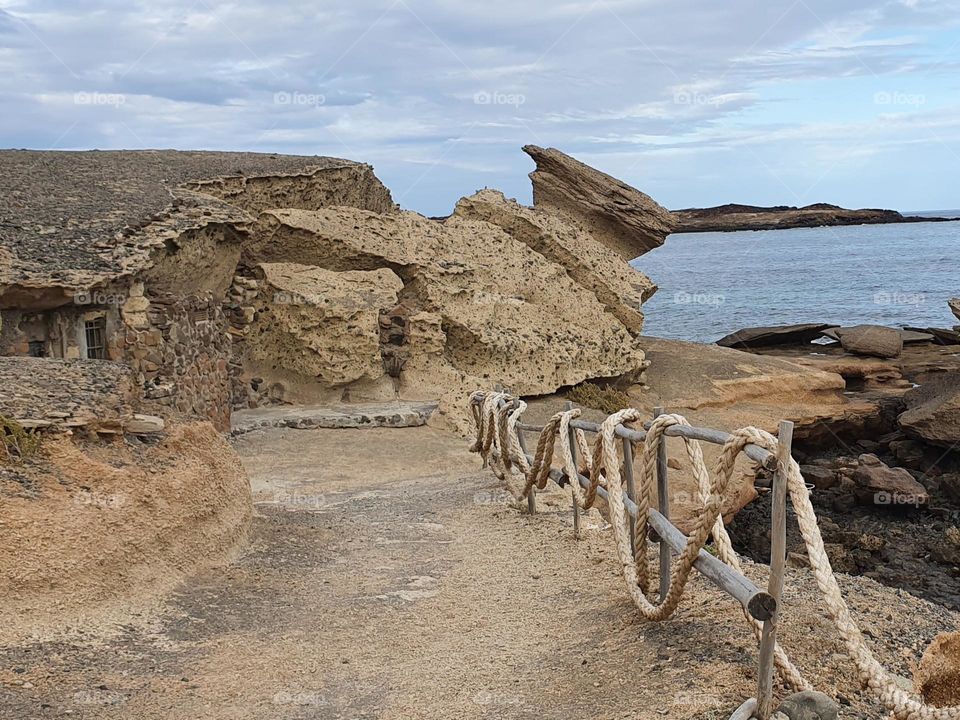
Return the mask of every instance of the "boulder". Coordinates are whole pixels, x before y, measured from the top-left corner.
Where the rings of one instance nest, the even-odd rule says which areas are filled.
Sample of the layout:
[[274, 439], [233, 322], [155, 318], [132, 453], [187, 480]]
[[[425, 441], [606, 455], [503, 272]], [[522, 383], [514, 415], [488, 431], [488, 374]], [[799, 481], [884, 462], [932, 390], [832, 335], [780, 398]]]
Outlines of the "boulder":
[[951, 311], [956, 318], [960, 321], [960, 298], [950, 298], [948, 301], [948, 305]]
[[864, 454], [859, 457], [859, 463], [852, 476], [858, 487], [858, 497], [864, 504], [899, 506], [918, 506], [927, 504], [929, 497], [927, 490], [906, 469], [889, 467], [872, 454]]
[[914, 675], [914, 686], [925, 702], [936, 707], [946, 707], [960, 705], [960, 632], [943, 633], [935, 637], [924, 653]]
[[821, 336], [831, 326], [827, 324], [819, 324], [809, 323], [802, 324], [779, 326], [744, 328], [722, 338], [715, 343], [723, 347], [742, 348], [756, 348], [783, 345], [806, 344]]
[[836, 333], [844, 350], [849, 353], [886, 358], [898, 357], [902, 353], [903, 339], [897, 329], [874, 325], [858, 325], [849, 328], [845, 327], [837, 329]]
[[813, 465], [802, 465], [800, 469], [805, 481], [814, 485], [819, 490], [826, 490], [836, 485], [839, 480], [835, 471], [828, 467]]
[[941, 446], [954, 447], [960, 440], [960, 379], [954, 374], [945, 373], [908, 392], [904, 398], [907, 410], [899, 416], [898, 421], [902, 429], [912, 436]]
[[837, 703], [825, 694], [817, 691], [808, 690], [793, 694], [784, 699], [777, 711], [790, 720], [836, 720], [839, 709]]
[[152, 434], [162, 432], [165, 428], [165, 421], [158, 416], [135, 413], [132, 419], [126, 422], [123, 427], [125, 432], [133, 434]]
[[675, 229], [676, 222], [671, 213], [640, 191], [567, 155], [556, 149], [527, 145], [522, 148], [536, 163], [537, 169], [530, 174], [535, 208], [567, 217], [578, 224], [598, 241], [612, 249], [629, 261], [663, 244], [665, 237]]
[[910, 330], [905, 328], [899, 331], [904, 345], [931, 342], [935, 341], [935, 336], [931, 333], [922, 331]]
[[658, 289], [647, 276], [633, 268], [616, 253], [577, 226], [555, 215], [521, 205], [495, 190], [482, 190], [472, 196], [460, 199], [453, 214], [466, 219], [479, 220], [495, 225], [549, 260], [565, 268], [569, 276], [591, 294], [633, 334], [640, 334], [644, 318], [641, 305]]

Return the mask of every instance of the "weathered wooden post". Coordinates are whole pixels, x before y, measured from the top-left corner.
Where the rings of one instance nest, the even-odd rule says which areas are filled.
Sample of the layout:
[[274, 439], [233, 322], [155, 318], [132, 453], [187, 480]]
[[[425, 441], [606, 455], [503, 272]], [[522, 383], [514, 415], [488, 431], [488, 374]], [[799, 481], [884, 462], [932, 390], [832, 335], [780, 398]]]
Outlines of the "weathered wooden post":
[[[670, 517], [669, 504], [669, 494], [666, 437], [665, 433], [660, 436], [658, 443], [656, 465], [658, 504], [660, 512], [668, 521]], [[664, 600], [669, 589], [671, 568], [671, 550], [667, 543], [661, 539], [659, 545], [660, 602]], [[664, 415], [664, 408], [657, 406], [654, 410], [654, 418]]]
[[[534, 485], [530, 487], [527, 498], [528, 513], [531, 515], [536, 514], [536, 486]], [[527, 449], [522, 429], [518, 427], [517, 430], [517, 434], [518, 440], [525, 458], [527, 454]]]
[[789, 421], [782, 421], [779, 426], [777, 459], [778, 466], [772, 481], [771, 542], [770, 570], [767, 593], [776, 601], [776, 607], [770, 619], [764, 621], [761, 636], [759, 655], [759, 677], [757, 703], [757, 717], [761, 720], [768, 720], [773, 711], [773, 693], [774, 653], [776, 641], [776, 633], [783, 583], [786, 549], [786, 521], [787, 469], [791, 460], [792, 442], [794, 424]]
[[[580, 513], [580, 507], [577, 501], [577, 497], [575, 489], [571, 486], [573, 513], [574, 536], [576, 541], [580, 539], [580, 528], [581, 524]], [[575, 468], [577, 465], [577, 457], [576, 432], [572, 425], [568, 425], [568, 439]], [[567, 401], [566, 406], [566, 410], [572, 410], [574, 406], [573, 402]], [[579, 483], [578, 477], [574, 477], [569, 479], [571, 483]]]
[[[636, 498], [633, 459], [633, 444], [631, 440], [627, 438], [622, 438], [624, 466], [624, 474], [626, 482], [626, 492], [629, 499], [635, 503]], [[635, 521], [628, 513], [627, 520], [629, 524], [629, 531], [631, 550], [634, 555], [636, 554], [636, 539], [635, 534], [636, 530]]]

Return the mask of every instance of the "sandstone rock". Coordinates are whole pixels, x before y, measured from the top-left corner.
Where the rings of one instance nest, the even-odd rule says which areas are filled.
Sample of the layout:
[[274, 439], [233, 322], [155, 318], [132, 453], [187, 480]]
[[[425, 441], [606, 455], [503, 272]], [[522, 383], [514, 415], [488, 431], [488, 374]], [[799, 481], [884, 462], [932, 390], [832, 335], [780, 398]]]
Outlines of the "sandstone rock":
[[926, 488], [921, 484], [905, 469], [889, 467], [872, 454], [862, 454], [859, 459], [860, 463], [852, 475], [859, 488], [858, 497], [865, 504], [896, 506], [917, 506], [927, 504], [929, 497]]
[[943, 345], [956, 345], [960, 344], [960, 333], [955, 329], [951, 329], [931, 327], [924, 328], [910, 327], [906, 327], [905, 330], [929, 334], [933, 336], [933, 341], [938, 344]]
[[932, 333], [905, 329], [903, 329], [898, 332], [900, 332], [902, 340], [905, 345], [910, 344], [915, 344], [929, 342], [931, 342], [936, 338]]
[[145, 434], [158, 433], [163, 431], [165, 427], [165, 423], [163, 419], [159, 417], [151, 415], [136, 413], [133, 418], [125, 423], [123, 428], [125, 432], [133, 434]]
[[336, 272], [316, 267], [287, 263], [264, 263], [259, 266], [263, 289], [257, 314], [251, 326], [252, 339], [248, 341], [248, 369], [253, 374], [269, 376], [278, 370], [305, 384], [315, 383], [328, 387], [340, 386], [363, 379], [376, 380], [384, 375], [380, 351], [379, 312], [395, 305], [404, 282], [390, 269]]
[[939, 634], [926, 650], [914, 675], [914, 685], [927, 703], [937, 707], [947, 707], [960, 704], [960, 632]]
[[674, 230], [676, 224], [672, 215], [647, 195], [612, 177], [576, 160], [556, 149], [527, 145], [522, 148], [537, 164], [536, 170], [529, 175], [533, 184], [534, 207], [541, 210], [552, 211], [576, 221], [597, 240], [619, 253], [627, 261], [663, 244], [667, 235]]
[[934, 379], [907, 393], [905, 400], [908, 409], [898, 417], [898, 423], [908, 434], [939, 445], [952, 447], [960, 441], [960, 382], [955, 375], [946, 374], [941, 377]]
[[837, 703], [828, 696], [823, 693], [815, 691], [803, 691], [786, 697], [778, 708], [778, 712], [782, 713], [790, 720], [836, 720], [839, 709]]
[[[315, 211], [279, 210], [263, 213], [246, 251], [249, 263], [283, 261], [321, 266], [329, 271], [353, 270], [374, 271], [389, 267], [404, 280], [404, 302], [413, 318], [423, 312], [433, 323], [421, 323], [420, 338], [434, 348], [434, 354], [410, 351], [400, 380], [403, 393], [443, 399], [440, 412], [457, 411], [466, 428], [466, 392], [499, 383], [520, 394], [543, 394], [591, 378], [620, 376], [643, 366], [643, 353], [626, 327], [564, 270], [492, 224], [453, 216], [441, 223], [410, 212], [383, 214], [342, 207]], [[355, 334], [369, 337], [364, 346], [373, 352], [373, 333], [380, 334], [376, 315]], [[355, 363], [344, 363], [343, 381], [356, 374]], [[357, 355], [355, 336], [343, 350]], [[271, 320], [258, 317], [256, 323], [266, 330]], [[342, 286], [331, 297], [346, 291]]]
[[960, 298], [950, 298], [948, 301], [948, 305], [951, 311], [956, 318], [960, 321]]
[[844, 350], [850, 353], [887, 358], [898, 357], [902, 351], [903, 340], [898, 330], [876, 325], [859, 325], [857, 326], [840, 328], [836, 331]]
[[744, 328], [721, 338], [716, 344], [724, 347], [741, 348], [752, 348], [794, 344], [806, 344], [821, 336], [830, 326], [826, 324], [807, 323], [794, 325]]
[[460, 217], [488, 222], [499, 227], [551, 261], [565, 268], [571, 278], [596, 297], [599, 302], [634, 334], [639, 334], [643, 324], [642, 304], [656, 291], [656, 287], [650, 279], [624, 262], [621, 257], [578, 227], [552, 214], [519, 205], [516, 201], [508, 200], [499, 191], [484, 190], [460, 200], [453, 214]]

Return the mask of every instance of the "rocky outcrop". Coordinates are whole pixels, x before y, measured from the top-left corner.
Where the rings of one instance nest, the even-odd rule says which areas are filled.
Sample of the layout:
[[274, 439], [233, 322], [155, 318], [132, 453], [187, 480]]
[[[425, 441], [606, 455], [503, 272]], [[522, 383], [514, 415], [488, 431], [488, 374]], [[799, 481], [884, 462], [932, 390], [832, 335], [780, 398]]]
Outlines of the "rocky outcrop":
[[960, 298], [950, 298], [948, 301], [948, 305], [951, 311], [958, 321], [960, 321]]
[[949, 221], [953, 218], [936, 218], [904, 216], [894, 210], [876, 209], [848, 209], [825, 203], [818, 203], [802, 207], [788, 206], [776, 206], [766, 207], [737, 204], [729, 204], [707, 208], [692, 208], [677, 210], [672, 213], [677, 222], [676, 233], [782, 229], [806, 227], [941, 221]]
[[656, 290], [656, 286], [647, 276], [631, 267], [617, 254], [578, 227], [555, 215], [521, 205], [495, 190], [482, 190], [474, 195], [460, 200], [453, 215], [467, 219], [480, 220], [496, 225], [516, 240], [520, 240], [542, 256], [564, 268], [571, 279], [593, 294], [602, 305], [634, 334], [639, 334], [643, 325], [643, 313], [641, 306]]
[[901, 427], [910, 435], [941, 446], [953, 447], [960, 442], [960, 382], [955, 374], [950, 373], [934, 379], [907, 393], [905, 399], [907, 410], [899, 416], [898, 420]]
[[851, 353], [884, 358], [898, 357], [901, 353], [903, 348], [903, 338], [898, 330], [876, 325], [856, 325], [858, 326], [838, 328], [835, 331], [844, 350]]
[[532, 144], [522, 147], [538, 166], [530, 175], [533, 186], [534, 207], [561, 215], [576, 222], [599, 242], [605, 244], [629, 261], [663, 244], [667, 235], [676, 229], [673, 216], [646, 194], [553, 148], [545, 149]]
[[[378, 311], [388, 318], [387, 343], [381, 343], [381, 357], [389, 350], [399, 377], [397, 388], [407, 398], [445, 398], [440, 411], [463, 404], [466, 391], [499, 382], [521, 394], [542, 394], [595, 377], [613, 377], [641, 370], [644, 357], [630, 332], [599, 300], [571, 278], [565, 267], [551, 261], [491, 223], [452, 216], [441, 224], [411, 212], [379, 214], [352, 208], [327, 208], [317, 211], [278, 210], [264, 213], [245, 251], [248, 263], [292, 262], [322, 267], [325, 279], [346, 271], [393, 272], [403, 281], [403, 289], [394, 297], [371, 298]], [[254, 332], [247, 342], [259, 342]]]
[[760, 327], [745, 328], [725, 336], [715, 343], [720, 346], [734, 348], [755, 348], [797, 344], [806, 344], [822, 335], [822, 331], [831, 327], [827, 324], [808, 323], [782, 326]]

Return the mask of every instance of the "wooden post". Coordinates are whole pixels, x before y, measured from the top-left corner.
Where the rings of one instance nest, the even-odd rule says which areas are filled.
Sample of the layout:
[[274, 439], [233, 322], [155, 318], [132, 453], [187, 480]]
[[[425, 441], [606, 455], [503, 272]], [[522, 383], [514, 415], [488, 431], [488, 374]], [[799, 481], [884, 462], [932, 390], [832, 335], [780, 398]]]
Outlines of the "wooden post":
[[[633, 462], [633, 445], [630, 439], [622, 438], [624, 465], [624, 474], [626, 481], [626, 492], [629, 499], [635, 503], [636, 499], [635, 484]], [[636, 554], [635, 520], [627, 513], [627, 521], [629, 525], [629, 531], [631, 550], [634, 555]]]
[[[536, 514], [536, 486], [531, 486], [527, 498], [528, 513], [532, 515]], [[527, 449], [522, 429], [517, 428], [518, 441], [525, 456], [527, 455]]]
[[767, 593], [776, 601], [777, 605], [772, 617], [763, 623], [759, 656], [759, 672], [757, 717], [761, 720], [768, 720], [773, 711], [773, 689], [774, 655], [780, 596], [782, 591], [786, 549], [786, 499], [787, 491], [786, 470], [791, 459], [792, 439], [794, 426], [792, 422], [782, 421], [779, 426], [778, 441], [778, 468], [772, 480], [771, 543], [770, 570]]
[[[665, 433], [658, 442], [656, 467], [657, 475], [657, 486], [659, 511], [666, 519], [670, 519], [669, 502], [669, 492], [666, 439]], [[669, 588], [671, 568], [671, 551], [667, 543], [661, 539], [659, 544], [660, 602], [665, 599]], [[664, 409], [657, 406], [654, 410], [654, 418], [664, 415]]]
[[[581, 524], [580, 511], [580, 507], [577, 501], [575, 491], [571, 485], [573, 513], [574, 536], [576, 541], [580, 539], [580, 530]], [[568, 425], [568, 439], [575, 467], [577, 463], [576, 432], [572, 425]], [[566, 406], [566, 410], [571, 410], [575, 407], [571, 401], [567, 401]], [[569, 478], [571, 483], [579, 483], [579, 477]]]

